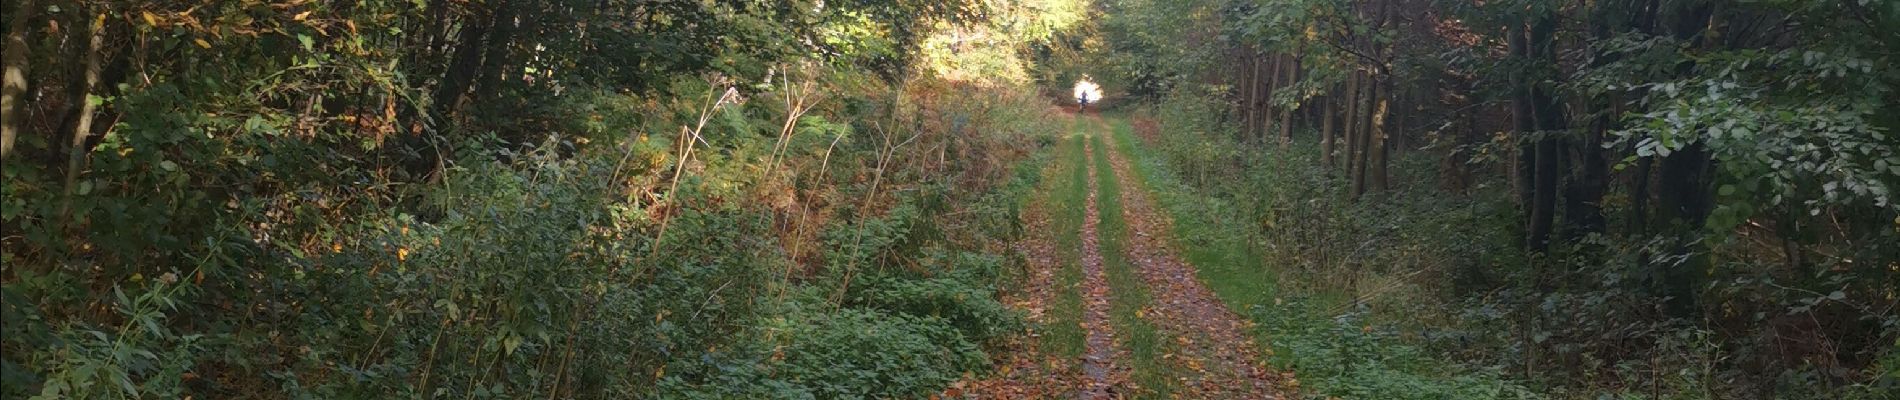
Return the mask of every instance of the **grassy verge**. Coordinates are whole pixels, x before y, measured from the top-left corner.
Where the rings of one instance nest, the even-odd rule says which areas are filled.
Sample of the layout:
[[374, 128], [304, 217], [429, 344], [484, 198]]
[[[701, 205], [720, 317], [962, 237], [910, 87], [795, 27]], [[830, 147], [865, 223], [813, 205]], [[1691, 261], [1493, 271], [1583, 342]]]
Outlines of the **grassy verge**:
[[1137, 274], [1126, 256], [1129, 231], [1120, 200], [1122, 188], [1108, 160], [1104, 135], [1091, 135], [1095, 149], [1093, 160], [1097, 175], [1097, 205], [1100, 220], [1097, 229], [1106, 275], [1111, 288], [1111, 302], [1110, 317], [1122, 345], [1127, 349], [1130, 356], [1125, 362], [1131, 367], [1132, 378], [1141, 388], [1137, 395], [1165, 399], [1172, 390], [1175, 375], [1161, 360], [1167, 344], [1156, 331], [1155, 326], [1140, 314], [1141, 309], [1152, 301], [1147, 286]]
[[1266, 262], [1243, 207], [1197, 191], [1181, 182], [1160, 158], [1135, 139], [1128, 121], [1116, 118], [1113, 138], [1130, 157], [1136, 172], [1158, 205], [1174, 218], [1173, 233], [1177, 248], [1198, 269], [1199, 278], [1231, 308], [1248, 316], [1257, 324], [1253, 332], [1273, 366], [1296, 372], [1304, 394], [1316, 397], [1411, 399], [1511, 399], [1536, 397], [1517, 383], [1500, 378], [1498, 372], [1458, 368], [1401, 339], [1396, 330], [1369, 321], [1362, 312], [1334, 306], [1344, 293], [1292, 293], [1281, 286], [1301, 283], [1284, 281]]

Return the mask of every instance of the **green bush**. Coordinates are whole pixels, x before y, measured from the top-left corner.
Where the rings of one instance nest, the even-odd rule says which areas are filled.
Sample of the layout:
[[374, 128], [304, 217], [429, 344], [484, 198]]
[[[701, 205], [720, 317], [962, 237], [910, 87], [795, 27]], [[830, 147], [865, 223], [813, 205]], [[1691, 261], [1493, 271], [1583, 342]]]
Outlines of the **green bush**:
[[714, 399], [737, 398], [816, 399], [867, 399], [924, 397], [966, 373], [988, 367], [985, 355], [943, 320], [846, 307], [832, 312], [803, 310], [765, 320], [754, 335], [765, 339], [731, 351], [714, 352], [695, 360], [682, 360], [677, 371], [661, 381], [656, 395], [665, 398]]
[[987, 285], [986, 275], [993, 276], [1002, 263], [999, 257], [958, 252], [955, 258], [961, 261], [953, 265], [940, 265], [930, 270], [949, 272], [939, 277], [909, 277], [886, 274], [867, 276], [862, 283], [855, 286], [848, 302], [854, 305], [922, 317], [942, 318], [968, 338], [979, 343], [990, 343], [1007, 335], [1020, 331], [1024, 326], [1018, 312], [998, 302], [993, 296], [997, 289]]

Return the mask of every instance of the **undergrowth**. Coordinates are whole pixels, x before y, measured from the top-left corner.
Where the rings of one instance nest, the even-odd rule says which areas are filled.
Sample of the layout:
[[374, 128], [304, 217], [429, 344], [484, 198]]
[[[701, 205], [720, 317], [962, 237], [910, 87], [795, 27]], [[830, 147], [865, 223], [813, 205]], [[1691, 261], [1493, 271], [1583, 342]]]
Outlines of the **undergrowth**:
[[[1023, 330], [1020, 314], [994, 299], [1016, 279], [1022, 260], [1007, 249], [1021, 235], [1020, 204], [1039, 183], [1040, 149], [1053, 143], [1045, 107], [1026, 90], [920, 79], [889, 86], [843, 70], [820, 78], [832, 100], [797, 118], [787, 134], [787, 110], [770, 95], [744, 99], [717, 81], [677, 79], [659, 100], [580, 89], [544, 110], [569, 123], [528, 144], [472, 133], [446, 145], [439, 181], [391, 181], [295, 143], [191, 141], [171, 146], [265, 154], [263, 159], [204, 159], [187, 171], [159, 168], [99, 172], [99, 179], [179, 179], [183, 197], [155, 200], [104, 190], [82, 194], [84, 217], [151, 227], [102, 238], [89, 258], [62, 257], [36, 241], [9, 245], [4, 296], [4, 395], [8, 398], [435, 398], [908, 398], [932, 394], [956, 379], [988, 370], [987, 347]], [[50, 199], [30, 181], [8, 177], [7, 194]], [[36, 224], [20, 228], [43, 240], [65, 234], [64, 225]], [[135, 125], [123, 129], [140, 149], [159, 147]], [[267, 183], [295, 175], [307, 186], [280, 192]], [[176, 208], [120, 214], [138, 207]], [[974, 93], [981, 101], [945, 93]]]

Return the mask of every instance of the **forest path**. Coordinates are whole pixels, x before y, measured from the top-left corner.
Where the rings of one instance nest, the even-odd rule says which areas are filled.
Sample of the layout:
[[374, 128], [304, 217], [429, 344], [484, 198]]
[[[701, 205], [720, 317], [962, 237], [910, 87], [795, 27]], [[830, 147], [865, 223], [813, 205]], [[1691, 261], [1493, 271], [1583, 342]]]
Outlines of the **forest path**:
[[1195, 267], [1183, 261], [1169, 241], [1170, 219], [1153, 204], [1136, 171], [1101, 115], [1072, 113], [1074, 129], [1057, 149], [1054, 162], [1045, 171], [1046, 188], [1031, 201], [1024, 214], [1025, 239], [1017, 247], [1028, 263], [1022, 287], [1005, 298], [1032, 322], [1031, 334], [1010, 344], [989, 377], [955, 383], [940, 398], [1013, 399], [1042, 398], [1118, 399], [1123, 398], [1232, 399], [1274, 399], [1281, 391], [1247, 331], [1249, 324], [1219, 301], [1197, 278]]
[[1097, 125], [1068, 110], [1072, 131], [1061, 139], [1054, 161], [1043, 170], [1045, 185], [1027, 204], [1022, 215], [1025, 235], [1015, 248], [1026, 259], [1024, 281], [1018, 289], [1004, 294], [1005, 301], [1024, 313], [1031, 325], [1030, 332], [1006, 345], [993, 373], [981, 379], [970, 378], [953, 384], [937, 398], [1000, 399], [1054, 399], [1061, 398], [1110, 399], [1126, 397], [1124, 390], [1128, 385], [1128, 365], [1115, 361], [1126, 353], [1118, 349], [1109, 313], [1111, 288], [1105, 278], [1097, 228], [1100, 218], [1097, 203], [1097, 170], [1091, 162], [1097, 151], [1088, 139]]
[[[1101, 253], [1099, 231], [1100, 219], [1098, 203], [1098, 173], [1094, 163], [1086, 163], [1088, 190], [1086, 204], [1086, 219], [1082, 227], [1082, 260], [1084, 283], [1081, 289], [1085, 300], [1084, 327], [1087, 331], [1085, 343], [1087, 351], [1083, 359], [1083, 369], [1088, 380], [1078, 398], [1087, 399], [1114, 398], [1115, 352], [1116, 346], [1110, 314], [1111, 304], [1111, 289], [1104, 267], [1104, 259]], [[1091, 141], [1085, 141], [1085, 154], [1094, 159], [1096, 151], [1102, 151], [1094, 147]]]
[[[1172, 397], [1196, 399], [1269, 399], [1282, 397], [1274, 375], [1270, 373], [1248, 331], [1252, 324], [1232, 311], [1210, 290], [1198, 280], [1196, 268], [1182, 260], [1171, 243], [1171, 219], [1151, 201], [1148, 190], [1129, 160], [1130, 156], [1111, 135], [1102, 150], [1119, 184], [1121, 217], [1126, 225], [1124, 240], [1127, 260], [1132, 264], [1151, 294], [1150, 303], [1139, 314], [1157, 327], [1161, 335], [1172, 342], [1161, 362], [1174, 378]], [[1110, 132], [1109, 126], [1097, 115], [1096, 122], [1102, 132]]]

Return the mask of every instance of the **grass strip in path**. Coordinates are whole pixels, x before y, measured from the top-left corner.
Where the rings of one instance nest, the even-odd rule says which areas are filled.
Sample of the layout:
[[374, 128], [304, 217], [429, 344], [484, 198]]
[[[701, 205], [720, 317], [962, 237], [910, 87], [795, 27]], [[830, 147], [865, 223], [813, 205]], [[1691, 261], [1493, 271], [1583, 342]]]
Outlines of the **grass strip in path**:
[[1085, 209], [1088, 190], [1085, 145], [1082, 135], [1070, 135], [1063, 140], [1059, 151], [1057, 164], [1051, 172], [1053, 177], [1047, 211], [1052, 219], [1046, 227], [1055, 239], [1055, 250], [1060, 259], [1054, 277], [1053, 295], [1048, 322], [1041, 341], [1055, 354], [1070, 360], [1078, 360], [1086, 349], [1084, 341], [1086, 332], [1082, 325], [1083, 305], [1081, 293], [1082, 274], [1080, 256], [1082, 226], [1087, 217]]

